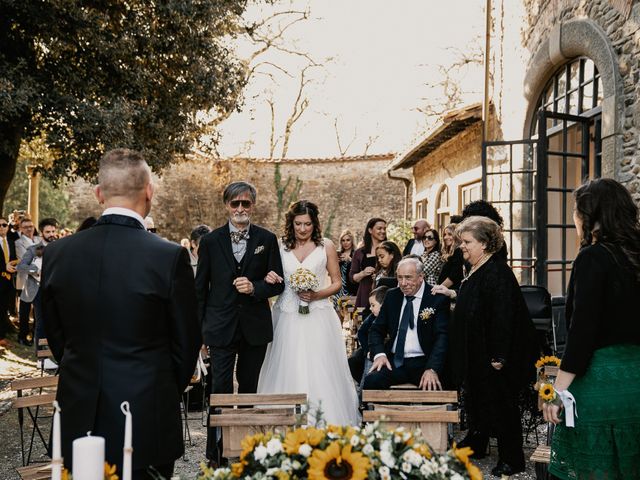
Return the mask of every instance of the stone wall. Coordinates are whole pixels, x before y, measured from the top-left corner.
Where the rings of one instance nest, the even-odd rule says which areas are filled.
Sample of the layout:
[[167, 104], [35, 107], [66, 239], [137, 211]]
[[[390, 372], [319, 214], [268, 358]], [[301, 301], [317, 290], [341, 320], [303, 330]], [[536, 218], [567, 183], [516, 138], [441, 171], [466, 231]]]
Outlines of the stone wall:
[[[612, 59], [616, 88], [608, 93], [610, 102], [603, 100], [603, 173], [621, 181], [631, 192], [636, 202], [640, 204], [640, 154], [638, 147], [640, 119], [640, 5], [636, 1], [627, 18], [607, 0], [524, 0], [528, 22], [528, 26], [523, 33], [523, 42], [531, 55], [528, 67], [528, 77], [536, 76], [541, 51], [545, 50], [548, 42], [556, 43], [560, 48], [549, 47], [550, 56], [568, 56], [562, 47], [571, 42], [584, 45], [587, 50], [584, 54], [598, 63], [597, 59]], [[555, 27], [573, 20], [590, 21], [596, 24], [593, 35], [588, 34], [572, 40]], [[540, 91], [532, 91], [530, 100], [534, 101]], [[603, 34], [606, 41], [598, 43], [596, 36]]]

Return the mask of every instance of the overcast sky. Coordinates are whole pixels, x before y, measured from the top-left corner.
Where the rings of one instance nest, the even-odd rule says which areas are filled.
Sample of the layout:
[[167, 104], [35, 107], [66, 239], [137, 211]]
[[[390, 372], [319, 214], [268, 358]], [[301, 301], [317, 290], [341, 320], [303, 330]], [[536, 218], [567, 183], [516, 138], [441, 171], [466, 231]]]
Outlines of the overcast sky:
[[[378, 137], [368, 153], [381, 153], [402, 151], [426, 131], [425, 116], [414, 109], [426, 103], [425, 96], [439, 94], [438, 89], [430, 89], [425, 85], [441, 78], [438, 65], [450, 65], [461, 56], [456, 50], [466, 51], [483, 46], [484, 24], [484, 0], [312, 0], [303, 2], [293, 1], [293, 8], [310, 8], [311, 19], [298, 24], [287, 33], [287, 44], [299, 51], [308, 52], [317, 61], [332, 57], [322, 68], [313, 69], [314, 83], [308, 88], [309, 107], [294, 127], [287, 158], [338, 156], [334, 122], [337, 117], [344, 146], [356, 137], [347, 155], [361, 155], [369, 137]], [[219, 150], [225, 157], [243, 153], [259, 157], [267, 157], [271, 119], [266, 99], [270, 91], [276, 103], [276, 133], [281, 133], [297, 92], [297, 78], [291, 79], [282, 74], [276, 74], [276, 83], [265, 76], [257, 76], [247, 88], [244, 109], [227, 120], [221, 130], [223, 137]], [[482, 101], [482, 66], [478, 65], [464, 71], [463, 90], [473, 92], [466, 97], [468, 102]], [[266, 58], [294, 73], [301, 69], [300, 58], [275, 53]], [[264, 18], [272, 11], [287, 9], [291, 5], [288, 1], [269, 6], [251, 7], [247, 17]], [[247, 53], [240, 44], [239, 52]]]

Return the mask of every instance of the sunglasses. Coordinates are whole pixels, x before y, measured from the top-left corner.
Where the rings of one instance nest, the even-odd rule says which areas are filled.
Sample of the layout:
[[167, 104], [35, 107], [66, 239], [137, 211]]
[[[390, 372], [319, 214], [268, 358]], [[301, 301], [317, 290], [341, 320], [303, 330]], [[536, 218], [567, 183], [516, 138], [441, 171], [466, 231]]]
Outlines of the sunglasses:
[[9, 224], [7, 223], [0, 223], [0, 227], [5, 228], [9, 226]]
[[427, 240], [432, 241], [436, 239], [434, 238], [436, 237], [432, 236], [426, 235], [428, 236], [423, 237]]
[[230, 207], [235, 209], [242, 205], [243, 208], [246, 209], [250, 208], [252, 206], [252, 202], [248, 200], [233, 200], [229, 202]]

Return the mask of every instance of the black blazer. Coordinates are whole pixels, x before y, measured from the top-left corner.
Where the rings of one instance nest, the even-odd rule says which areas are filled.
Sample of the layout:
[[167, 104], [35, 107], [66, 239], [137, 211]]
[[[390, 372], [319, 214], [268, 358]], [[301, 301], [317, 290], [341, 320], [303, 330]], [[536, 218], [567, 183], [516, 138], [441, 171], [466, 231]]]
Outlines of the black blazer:
[[405, 256], [411, 253], [411, 250], [413, 246], [416, 241], [414, 237], [407, 242], [407, 244], [404, 249], [402, 254]]
[[[198, 301], [198, 314], [202, 324], [204, 344], [216, 347], [225, 347], [231, 344], [238, 325], [246, 341], [251, 345], [265, 345], [273, 340], [273, 331], [269, 298], [280, 294], [284, 289], [284, 284], [269, 284], [263, 280], [269, 271], [273, 271], [282, 277], [283, 271], [277, 240], [273, 233], [256, 225], [250, 225], [246, 251], [240, 275], [236, 274], [236, 263], [232, 250], [229, 227], [227, 223], [201, 238], [198, 265], [195, 282]], [[255, 290], [253, 295], [239, 294], [233, 284], [233, 279], [243, 275], [253, 282]]]
[[[417, 332], [421, 347], [426, 356], [425, 370], [430, 368], [441, 374], [445, 362], [448, 340], [448, 318], [450, 310], [450, 301], [444, 294], [431, 295], [430, 286], [426, 284], [420, 307], [420, 312], [429, 307], [435, 309], [435, 314], [425, 321], [418, 316]], [[369, 347], [371, 358], [380, 353], [385, 353], [390, 357], [393, 344], [396, 338], [400, 320], [400, 313], [404, 296], [399, 287], [388, 291], [381, 308], [379, 316], [375, 319], [369, 332]], [[385, 343], [388, 334], [388, 341]]]
[[72, 441], [89, 431], [106, 438], [106, 461], [116, 464], [121, 472], [125, 418], [120, 409], [121, 401], [129, 401], [133, 418], [133, 469], [165, 464], [181, 456], [183, 451], [180, 399], [193, 374], [201, 340], [197, 317], [193, 275], [187, 250], [146, 231], [138, 221], [128, 216], [108, 215], [100, 218], [95, 226], [49, 244], [44, 250], [41, 289], [46, 332], [50, 347], [60, 366], [60, 379], [56, 396], [61, 408], [62, 453], [66, 467], [72, 466]]
[[[0, 290], [4, 291], [13, 289], [13, 284], [11, 278], [12, 278], [14, 274], [9, 274], [6, 270], [6, 265], [3, 252], [0, 246], [0, 272], [4, 272], [4, 275], [0, 276]], [[16, 260], [17, 258], [14, 239], [7, 236], [7, 243], [9, 247], [9, 261]], [[10, 278], [6, 278], [7, 276], [12, 277]]]

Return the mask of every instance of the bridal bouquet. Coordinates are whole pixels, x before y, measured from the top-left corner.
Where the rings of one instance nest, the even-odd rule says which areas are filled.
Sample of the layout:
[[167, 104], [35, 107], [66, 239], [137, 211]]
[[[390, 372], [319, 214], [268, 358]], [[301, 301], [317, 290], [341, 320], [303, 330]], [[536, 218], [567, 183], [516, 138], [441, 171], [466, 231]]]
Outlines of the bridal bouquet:
[[293, 480], [298, 479], [321, 480], [411, 480], [425, 479], [430, 480], [479, 480], [483, 478], [480, 470], [468, 459], [472, 451], [468, 448], [454, 448], [442, 454], [435, 453], [420, 438], [420, 430], [412, 432], [400, 427], [390, 431], [377, 422], [363, 427], [345, 427], [330, 425], [325, 428], [303, 427], [283, 433], [260, 433], [243, 438], [240, 459], [229, 468], [211, 469], [203, 466], [198, 480], [227, 480], [238, 479]]
[[[289, 283], [292, 290], [297, 293], [310, 290], [316, 290], [319, 286], [319, 281], [315, 274], [310, 270], [303, 268], [298, 268], [289, 278]], [[309, 314], [309, 303], [301, 300], [300, 299], [298, 312], [301, 314]]]

